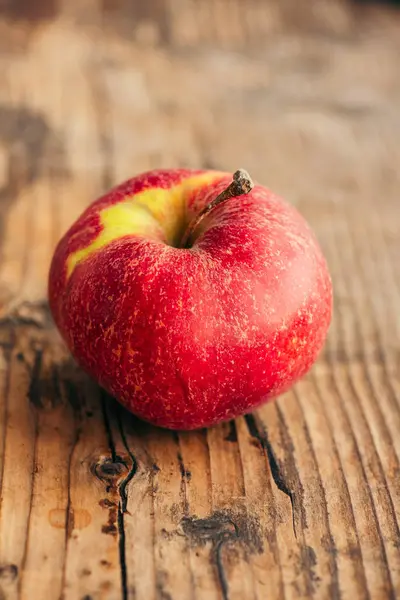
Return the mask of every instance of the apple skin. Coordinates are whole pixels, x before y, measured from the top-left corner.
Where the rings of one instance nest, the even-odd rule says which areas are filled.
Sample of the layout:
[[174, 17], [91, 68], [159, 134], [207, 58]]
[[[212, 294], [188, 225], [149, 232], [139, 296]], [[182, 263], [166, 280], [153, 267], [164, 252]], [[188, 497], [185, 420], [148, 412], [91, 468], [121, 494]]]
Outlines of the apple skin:
[[332, 313], [332, 286], [326, 263], [315, 237], [302, 216], [291, 206], [264, 187], [257, 185], [247, 194], [227, 200], [215, 208], [198, 227], [192, 247], [186, 249], [175, 247], [191, 219], [230, 184], [231, 174], [209, 171], [177, 170], [159, 170], [142, 174], [116, 187], [88, 207], [59, 242], [54, 254], [49, 277], [49, 301], [54, 320], [71, 352], [81, 367], [129, 410], [141, 418], [161, 427], [186, 430], [209, 426], [243, 414], [287, 390], [310, 369], [324, 344]]

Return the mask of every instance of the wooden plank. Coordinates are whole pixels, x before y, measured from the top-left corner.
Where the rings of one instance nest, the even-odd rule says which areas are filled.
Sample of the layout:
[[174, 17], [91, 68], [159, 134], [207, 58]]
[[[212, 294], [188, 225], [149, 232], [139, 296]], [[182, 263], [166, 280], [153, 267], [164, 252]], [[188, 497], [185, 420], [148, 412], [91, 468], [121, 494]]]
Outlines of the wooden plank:
[[[400, 143], [399, 21], [389, 9], [363, 9], [338, 0], [311, 2], [307, 10], [293, 2], [229, 1], [131, 3], [126, 0], [0, 3], [0, 381], [0, 600], [41, 598], [184, 600], [394, 598], [400, 595], [400, 383], [398, 378], [400, 321], [399, 171]], [[245, 166], [252, 175], [296, 204], [314, 227], [329, 261], [335, 287], [335, 316], [325, 350], [312, 372], [289, 393], [255, 413], [206, 431], [179, 434], [157, 430], [129, 415], [75, 367], [52, 324], [46, 302], [47, 273], [52, 252], [59, 237], [91, 200], [115, 183], [146, 169], [178, 165], [229, 169]]]

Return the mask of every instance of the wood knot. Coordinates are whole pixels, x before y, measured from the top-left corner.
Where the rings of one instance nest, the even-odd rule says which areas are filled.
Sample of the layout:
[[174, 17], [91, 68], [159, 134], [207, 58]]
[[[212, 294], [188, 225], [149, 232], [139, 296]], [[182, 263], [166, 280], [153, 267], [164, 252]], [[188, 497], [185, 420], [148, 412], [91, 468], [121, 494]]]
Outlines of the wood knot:
[[114, 457], [116, 458], [106, 457], [101, 457], [97, 463], [92, 464], [92, 471], [100, 480], [110, 482], [114, 482], [118, 481], [121, 477], [125, 476], [128, 471], [128, 467], [124, 459], [119, 456]]

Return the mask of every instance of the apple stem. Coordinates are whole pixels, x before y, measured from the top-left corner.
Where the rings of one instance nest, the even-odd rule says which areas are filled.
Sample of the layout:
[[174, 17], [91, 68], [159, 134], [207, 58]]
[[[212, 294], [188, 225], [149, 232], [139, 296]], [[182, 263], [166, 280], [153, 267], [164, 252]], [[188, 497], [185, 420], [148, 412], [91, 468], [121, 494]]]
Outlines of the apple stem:
[[199, 212], [190, 223], [182, 239], [180, 247], [183, 248], [188, 248], [190, 247], [193, 234], [201, 221], [217, 206], [228, 199], [249, 193], [253, 189], [254, 184], [250, 176], [246, 170], [242, 169], [238, 169], [233, 175], [233, 179], [229, 186]]

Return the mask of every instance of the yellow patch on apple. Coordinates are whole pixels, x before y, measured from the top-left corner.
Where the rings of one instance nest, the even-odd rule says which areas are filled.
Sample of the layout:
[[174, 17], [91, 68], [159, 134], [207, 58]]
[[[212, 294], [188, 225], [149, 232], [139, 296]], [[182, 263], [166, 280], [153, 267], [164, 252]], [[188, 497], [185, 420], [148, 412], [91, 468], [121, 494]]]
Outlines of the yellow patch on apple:
[[102, 229], [98, 236], [87, 247], [79, 249], [70, 255], [67, 261], [67, 279], [71, 276], [76, 266], [97, 251], [115, 240], [128, 235], [138, 235], [156, 239], [162, 239], [167, 243], [173, 246], [178, 244], [186, 225], [186, 209], [188, 197], [194, 191], [211, 184], [227, 175], [224, 173], [212, 172], [189, 177], [168, 189], [156, 187], [147, 189], [140, 192], [100, 211], [99, 215]]

